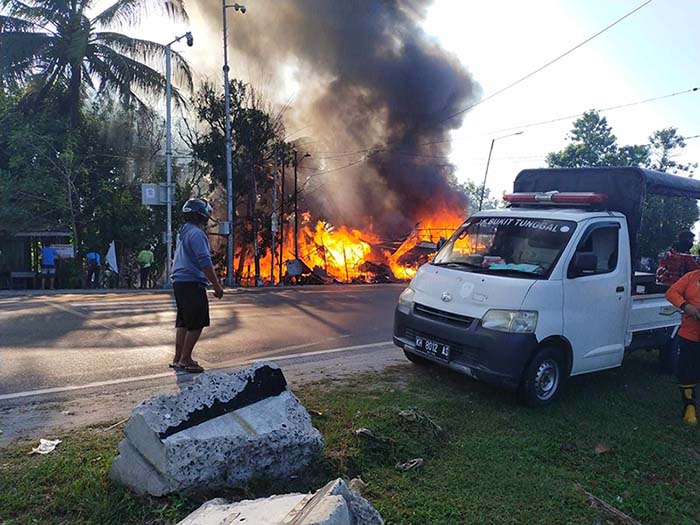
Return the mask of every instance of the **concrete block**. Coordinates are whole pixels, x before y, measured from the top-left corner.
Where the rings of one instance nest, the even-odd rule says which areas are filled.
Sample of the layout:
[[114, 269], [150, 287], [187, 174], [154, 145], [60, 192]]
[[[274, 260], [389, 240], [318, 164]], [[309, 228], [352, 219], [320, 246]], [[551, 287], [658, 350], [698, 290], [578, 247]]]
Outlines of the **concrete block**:
[[173, 491], [172, 483], [160, 473], [154, 469], [152, 465], [134, 448], [128, 440], [123, 440], [119, 446], [119, 455], [114, 461], [110, 470], [110, 478], [119, 483], [130, 487], [140, 494], [148, 494], [158, 497], [163, 496]]
[[243, 524], [247, 525], [266, 524], [282, 524], [290, 508], [296, 506], [309, 496], [302, 494], [290, 494], [255, 500], [246, 500], [234, 503], [229, 503], [221, 499], [212, 500], [206, 503], [179, 523], [177, 525], [226, 525]]
[[[288, 390], [282, 371], [275, 364], [259, 363], [249, 368], [232, 374], [205, 374], [178, 394], [153, 398], [135, 408], [125, 430], [128, 453], [120, 455], [114, 463], [112, 477], [139, 492], [149, 492], [141, 477], [133, 478], [122, 474], [134, 468], [140, 468], [144, 460], [173, 491], [242, 486], [252, 478], [286, 478], [300, 472], [323, 448], [322, 436], [313, 426], [309, 414], [293, 393]], [[138, 451], [138, 458], [132, 462], [131, 448]]]
[[349, 507], [345, 499], [340, 495], [327, 495], [315, 505], [303, 519], [303, 525], [352, 525], [354, 524]]
[[[350, 491], [344, 481], [338, 479], [331, 482], [311, 495], [293, 494], [279, 495], [253, 500], [247, 500], [236, 503], [228, 503], [222, 500], [212, 500], [201, 507], [177, 525], [215, 525], [244, 523], [251, 525], [383, 525], [383, 520], [377, 511], [357, 493]], [[355, 508], [360, 508], [360, 513], [355, 513]], [[352, 502], [360, 502], [360, 507]], [[367, 512], [369, 508], [374, 512]]]

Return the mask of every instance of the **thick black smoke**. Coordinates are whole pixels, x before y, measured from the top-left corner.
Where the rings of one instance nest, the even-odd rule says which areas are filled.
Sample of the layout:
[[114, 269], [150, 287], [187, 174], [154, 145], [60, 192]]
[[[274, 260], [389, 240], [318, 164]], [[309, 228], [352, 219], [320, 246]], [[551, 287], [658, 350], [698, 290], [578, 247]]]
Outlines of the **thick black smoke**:
[[[449, 186], [449, 131], [461, 125], [461, 117], [444, 120], [470, 104], [478, 88], [456, 57], [446, 52], [420, 28], [428, 6], [422, 0], [248, 0], [245, 18], [235, 17], [233, 44], [237, 52], [243, 52], [248, 62], [276, 75], [286, 63], [297, 68], [299, 89], [286, 116], [289, 130], [306, 128], [300, 151], [309, 151], [313, 157], [304, 161], [301, 179], [312, 176], [305, 186], [305, 204], [331, 221], [366, 228], [371, 224], [376, 232], [389, 236], [406, 233], [424, 213], [439, 206], [449, 206], [460, 212], [464, 210], [467, 199]], [[216, 0], [206, 0], [197, 6], [210, 17], [212, 27], [219, 27], [221, 3]], [[282, 75], [273, 77], [273, 83], [282, 81]], [[350, 165], [327, 174], [322, 172]]]

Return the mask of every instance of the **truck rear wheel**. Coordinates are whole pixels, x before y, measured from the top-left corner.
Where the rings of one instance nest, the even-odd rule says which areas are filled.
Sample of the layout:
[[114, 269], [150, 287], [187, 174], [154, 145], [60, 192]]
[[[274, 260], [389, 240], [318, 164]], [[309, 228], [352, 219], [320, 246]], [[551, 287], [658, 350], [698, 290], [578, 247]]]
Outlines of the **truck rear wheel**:
[[416, 355], [415, 354], [404, 349], [403, 351], [407, 359], [416, 365], [425, 366], [432, 364], [429, 360]]
[[524, 404], [531, 407], [543, 406], [552, 402], [558, 395], [568, 374], [566, 369], [565, 360], [560, 350], [555, 347], [545, 347], [540, 349], [525, 369], [518, 393], [520, 401]]

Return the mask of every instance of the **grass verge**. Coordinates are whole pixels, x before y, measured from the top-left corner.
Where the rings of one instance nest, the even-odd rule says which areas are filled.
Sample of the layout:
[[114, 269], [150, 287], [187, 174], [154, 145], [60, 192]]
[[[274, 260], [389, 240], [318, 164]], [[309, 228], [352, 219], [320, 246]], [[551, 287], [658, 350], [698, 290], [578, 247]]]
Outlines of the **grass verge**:
[[[310, 385], [296, 392], [308, 408], [321, 413], [312, 417], [327, 441], [324, 456], [300, 479], [284, 483], [254, 482], [244, 491], [224, 494], [230, 498], [248, 498], [283, 492], [313, 490], [335, 476], [361, 477], [368, 485], [365, 495], [380, 511], [388, 524], [465, 523], [614, 523], [613, 518], [592, 507], [579, 486], [642, 523], [697, 523], [700, 518], [700, 433], [681, 424], [678, 418], [679, 402], [674, 380], [655, 371], [655, 353], [632, 355], [623, 368], [572, 380], [557, 404], [537, 411], [517, 406], [512, 395], [437, 368], [404, 367], [379, 375], [360, 376], [351, 383]], [[107, 476], [121, 433], [90, 428], [57, 436], [64, 440], [55, 452], [45, 457], [27, 456], [31, 444], [16, 442], [0, 450], [0, 523], [15, 524], [98, 524], [174, 523], [200, 504], [201, 498], [172, 497], [160, 499], [138, 497], [108, 481]], [[396, 469], [395, 465], [420, 456], [424, 466], [404, 473]], [[427, 416], [444, 430], [440, 433], [427, 420], [399, 414], [408, 409]], [[366, 439], [353, 431], [365, 427], [382, 440]]]

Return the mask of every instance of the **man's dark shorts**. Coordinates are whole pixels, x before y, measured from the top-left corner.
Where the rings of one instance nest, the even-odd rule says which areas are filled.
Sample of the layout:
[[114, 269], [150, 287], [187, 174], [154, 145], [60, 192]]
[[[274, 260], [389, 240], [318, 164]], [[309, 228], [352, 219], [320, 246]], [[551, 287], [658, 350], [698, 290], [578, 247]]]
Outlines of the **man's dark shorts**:
[[191, 330], [197, 330], [210, 325], [209, 310], [208, 300], [205, 285], [198, 282], [174, 282], [173, 287], [177, 308], [176, 327]]

